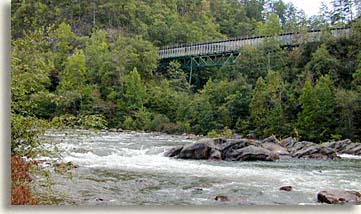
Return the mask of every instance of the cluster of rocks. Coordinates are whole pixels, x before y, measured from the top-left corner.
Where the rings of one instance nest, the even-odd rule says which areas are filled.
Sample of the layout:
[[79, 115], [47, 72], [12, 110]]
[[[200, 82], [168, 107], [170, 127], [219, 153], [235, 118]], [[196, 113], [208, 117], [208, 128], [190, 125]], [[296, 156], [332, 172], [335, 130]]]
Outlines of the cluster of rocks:
[[[356, 191], [342, 190], [334, 189], [330, 189], [328, 190], [323, 190], [317, 193], [317, 202], [321, 203], [332, 204], [353, 204], [357, 205], [361, 204], [361, 193]], [[248, 199], [241, 197], [219, 195], [214, 198], [214, 200], [221, 202], [236, 202], [242, 204], [249, 204], [250, 202]], [[287, 191], [292, 191], [293, 187], [289, 186], [285, 186], [280, 188], [280, 190]]]
[[331, 160], [340, 158], [337, 154], [343, 153], [355, 155], [361, 155], [361, 143], [353, 143], [348, 139], [340, 141], [318, 144], [306, 141], [295, 141], [292, 137], [280, 141], [273, 135], [263, 140], [245, 139], [230, 139], [218, 138], [214, 139], [206, 138], [200, 140], [190, 145], [173, 147], [165, 153], [165, 156], [183, 159], [202, 159], [215, 160], [238, 161], [252, 161], [256, 160], [267, 161], [272, 161], [277, 160], [281, 157], [301, 158], [312, 159]]

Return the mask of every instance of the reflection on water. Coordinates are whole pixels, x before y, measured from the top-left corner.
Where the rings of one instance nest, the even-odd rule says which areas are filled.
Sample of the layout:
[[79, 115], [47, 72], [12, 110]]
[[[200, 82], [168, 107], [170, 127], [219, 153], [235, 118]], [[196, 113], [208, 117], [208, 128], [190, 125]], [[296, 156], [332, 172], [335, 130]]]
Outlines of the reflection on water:
[[[53, 197], [62, 204], [92, 205], [96, 204], [109, 205], [181, 205], [190, 204], [199, 205], [224, 204], [213, 199], [218, 195], [223, 195], [244, 198], [248, 204], [316, 204], [316, 193], [322, 189], [333, 188], [351, 190], [359, 190], [361, 183], [361, 159], [350, 159], [330, 161], [286, 159], [274, 162], [236, 162], [174, 159], [163, 156], [164, 151], [176, 145], [185, 145], [196, 141], [185, 139], [185, 136], [179, 136], [151, 133], [124, 132], [99, 132], [79, 130], [68, 130], [64, 131], [48, 131], [41, 140], [49, 150], [56, 146], [63, 161], [75, 163], [78, 167], [65, 174], [51, 173], [51, 184], [46, 187], [42, 187], [41, 183], [47, 182], [39, 176], [35, 181], [36, 191], [41, 194]], [[279, 186], [291, 185], [296, 190], [289, 192], [279, 191]], [[38, 158], [48, 160], [52, 158], [43, 156]], [[241, 204], [238, 202], [228, 202], [232, 204]]]

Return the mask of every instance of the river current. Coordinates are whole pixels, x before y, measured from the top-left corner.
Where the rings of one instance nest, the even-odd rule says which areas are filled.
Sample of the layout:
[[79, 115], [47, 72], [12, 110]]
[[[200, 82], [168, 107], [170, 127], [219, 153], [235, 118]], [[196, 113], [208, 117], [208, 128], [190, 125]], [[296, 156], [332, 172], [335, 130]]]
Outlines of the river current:
[[[53, 154], [45, 154], [36, 158], [43, 161], [42, 166], [50, 172], [50, 176], [36, 175], [34, 181], [35, 192], [44, 198], [61, 205], [204, 205], [225, 204], [236, 205], [240, 204], [269, 205], [285, 204], [290, 205], [310, 205], [317, 204], [316, 194], [323, 189], [361, 190], [361, 157], [344, 155], [341, 160], [326, 161], [314, 160], [284, 159], [273, 162], [237, 162], [198, 160], [183, 160], [164, 157], [163, 153], [174, 146], [191, 144], [197, 139], [188, 139], [184, 136], [170, 135], [157, 133], [91, 131], [85, 130], [68, 130], [56, 131], [52, 130], [45, 133], [40, 139], [45, 149], [53, 152]], [[62, 173], [54, 171], [52, 167], [55, 160], [72, 163], [78, 167]], [[233, 202], [224, 202], [216, 201], [215, 197], [221, 195], [240, 199]], [[290, 192], [280, 191], [279, 187], [287, 185], [293, 186], [294, 190]], [[56, 150], [57, 157], [53, 155]]]

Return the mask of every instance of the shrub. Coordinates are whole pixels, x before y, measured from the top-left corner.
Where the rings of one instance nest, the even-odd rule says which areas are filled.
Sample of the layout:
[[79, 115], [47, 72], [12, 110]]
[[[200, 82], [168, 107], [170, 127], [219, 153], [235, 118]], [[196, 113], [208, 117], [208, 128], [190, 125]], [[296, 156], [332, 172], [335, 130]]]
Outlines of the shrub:
[[103, 129], [107, 128], [108, 123], [103, 115], [78, 115], [77, 117], [73, 115], [67, 114], [65, 115], [57, 116], [52, 119], [51, 124], [53, 127], [60, 128], [76, 128], [95, 129]]
[[38, 204], [38, 200], [34, 199], [31, 193], [30, 188], [30, 183], [32, 180], [29, 173], [30, 167], [35, 163], [31, 162], [26, 162], [19, 156], [12, 156], [11, 159], [11, 178], [12, 182], [11, 187], [11, 204], [14, 205], [36, 205]]
[[106, 129], [108, 124], [108, 123], [103, 115], [81, 115], [78, 121], [76, 122], [78, 123], [80, 127], [84, 128], [101, 129]]
[[38, 144], [37, 137], [41, 130], [39, 127], [39, 123], [36, 118], [27, 116], [27, 117], [17, 114], [12, 113], [11, 116], [11, 152], [13, 155], [16, 154], [23, 156], [31, 156], [33, 150]]
[[207, 133], [207, 136], [211, 138], [219, 138], [217, 137], [231, 138], [233, 134], [232, 131], [231, 129], [230, 131], [230, 129], [226, 127], [226, 129], [225, 127], [221, 133], [220, 131], [220, 133], [215, 130], [212, 130]]
[[153, 117], [149, 125], [149, 130], [154, 131], [164, 131], [165, 125], [170, 122], [170, 121], [167, 116], [166, 116], [162, 114], [153, 114]]

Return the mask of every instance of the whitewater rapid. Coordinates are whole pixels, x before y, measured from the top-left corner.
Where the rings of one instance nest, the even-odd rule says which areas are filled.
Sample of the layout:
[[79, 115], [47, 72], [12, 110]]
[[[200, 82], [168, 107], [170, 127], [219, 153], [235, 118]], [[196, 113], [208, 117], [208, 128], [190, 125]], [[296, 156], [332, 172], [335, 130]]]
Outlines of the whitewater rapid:
[[[360, 190], [361, 182], [361, 161], [360, 157], [342, 156], [344, 160], [327, 161], [313, 160], [297, 160], [291, 159], [272, 162], [235, 162], [200, 160], [183, 160], [166, 157], [162, 153], [177, 145], [185, 145], [193, 143], [197, 139], [188, 139], [184, 136], [169, 135], [158, 133], [118, 132], [75, 130], [56, 131], [52, 130], [45, 133], [41, 140], [46, 148], [50, 150], [57, 149], [60, 160], [74, 163], [78, 168], [72, 170], [72, 179], [53, 173], [56, 192], [64, 198], [60, 199], [62, 204], [85, 204], [140, 205], [144, 204], [157, 205], [198, 204], [219, 204], [213, 198], [218, 195], [225, 195], [246, 198], [249, 204], [317, 204], [316, 193], [322, 189], [333, 188], [337, 189]], [[280, 186], [291, 185], [295, 190], [291, 192], [278, 191]], [[48, 156], [38, 156], [39, 160], [55, 160]], [[98, 198], [105, 198], [100, 202]]]

